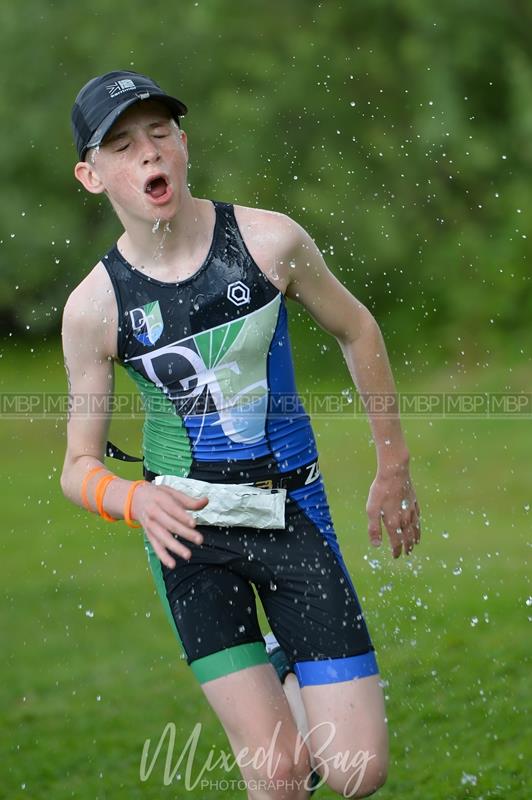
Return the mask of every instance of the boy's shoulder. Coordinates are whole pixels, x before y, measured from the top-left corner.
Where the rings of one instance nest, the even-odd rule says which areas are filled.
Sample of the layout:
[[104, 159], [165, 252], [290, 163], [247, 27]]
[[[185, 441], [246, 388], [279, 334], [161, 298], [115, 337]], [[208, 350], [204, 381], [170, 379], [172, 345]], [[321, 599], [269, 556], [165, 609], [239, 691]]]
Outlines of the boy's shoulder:
[[116, 333], [118, 322], [118, 314], [116, 301], [110, 277], [100, 259], [70, 293], [65, 304], [63, 314], [63, 325], [79, 335], [87, 335], [93, 337], [104, 347], [108, 355], [116, 356]]
[[101, 260], [99, 260], [71, 292], [67, 300], [67, 304], [73, 308], [81, 311], [97, 313], [102, 308], [112, 306], [113, 293], [108, 291], [112, 288], [111, 279]]
[[236, 221], [246, 244], [267, 255], [269, 261], [272, 255], [282, 259], [288, 255], [301, 240], [305, 233], [300, 225], [288, 215], [284, 213], [266, 209], [248, 207], [235, 204], [234, 209]]
[[248, 230], [260, 230], [264, 233], [271, 232], [281, 236], [294, 235], [300, 228], [299, 224], [289, 216], [284, 213], [268, 209], [243, 206], [235, 203], [233, 206], [235, 214], [239, 227], [243, 227]]

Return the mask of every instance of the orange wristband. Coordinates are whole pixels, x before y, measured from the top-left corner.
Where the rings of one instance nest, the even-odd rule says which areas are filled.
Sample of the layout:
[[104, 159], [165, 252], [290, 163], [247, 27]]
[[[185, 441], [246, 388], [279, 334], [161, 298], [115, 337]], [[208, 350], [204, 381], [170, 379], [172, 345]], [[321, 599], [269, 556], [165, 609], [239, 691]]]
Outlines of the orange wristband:
[[96, 487], [95, 495], [97, 511], [104, 520], [111, 522], [117, 521], [117, 518], [114, 518], [105, 512], [103, 508], [103, 501], [104, 495], [108, 486], [117, 476], [113, 474], [108, 474], [100, 479]]
[[143, 527], [139, 524], [134, 524], [131, 517], [131, 507], [134, 493], [138, 486], [147, 482], [143, 480], [138, 480], [133, 482], [128, 492], [125, 503], [124, 510], [123, 514], [125, 523], [132, 528], [138, 528]]
[[98, 466], [89, 470], [89, 471], [85, 476], [82, 483], [81, 490], [81, 497], [83, 506], [89, 511], [93, 511], [89, 503], [87, 494], [88, 484], [91, 477], [98, 472], [106, 468], [103, 466]]

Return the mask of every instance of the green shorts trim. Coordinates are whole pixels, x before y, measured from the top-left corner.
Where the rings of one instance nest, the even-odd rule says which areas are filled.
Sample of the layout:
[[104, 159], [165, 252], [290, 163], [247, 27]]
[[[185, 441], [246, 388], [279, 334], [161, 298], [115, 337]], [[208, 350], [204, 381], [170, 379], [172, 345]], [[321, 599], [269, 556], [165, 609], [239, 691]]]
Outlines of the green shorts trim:
[[264, 644], [263, 642], [255, 642], [236, 646], [222, 650], [191, 662], [190, 667], [201, 684], [252, 666], [269, 663]]

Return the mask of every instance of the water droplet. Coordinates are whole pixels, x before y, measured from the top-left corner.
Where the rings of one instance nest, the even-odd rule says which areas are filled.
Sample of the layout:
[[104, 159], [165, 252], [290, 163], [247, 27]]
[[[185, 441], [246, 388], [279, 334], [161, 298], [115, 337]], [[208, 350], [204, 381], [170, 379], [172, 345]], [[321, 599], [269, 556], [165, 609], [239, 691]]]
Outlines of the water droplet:
[[87, 610], [86, 610], [85, 614], [87, 617], [92, 618], [94, 617], [94, 611], [93, 611], [89, 609]]
[[277, 263], [275, 259], [274, 258], [274, 262], [272, 268], [269, 273], [272, 280], [279, 280], [280, 277], [277, 270]]

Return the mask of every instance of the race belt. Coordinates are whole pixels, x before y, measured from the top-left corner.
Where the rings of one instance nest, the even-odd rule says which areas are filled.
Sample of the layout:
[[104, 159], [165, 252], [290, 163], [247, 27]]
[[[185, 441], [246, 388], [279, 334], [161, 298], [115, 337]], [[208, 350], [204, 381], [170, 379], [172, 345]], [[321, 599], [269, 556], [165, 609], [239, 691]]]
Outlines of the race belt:
[[291, 491], [302, 488], [315, 482], [320, 476], [320, 471], [317, 459], [310, 463], [285, 473], [278, 473], [269, 478], [243, 484], [266, 489], [284, 489]]

